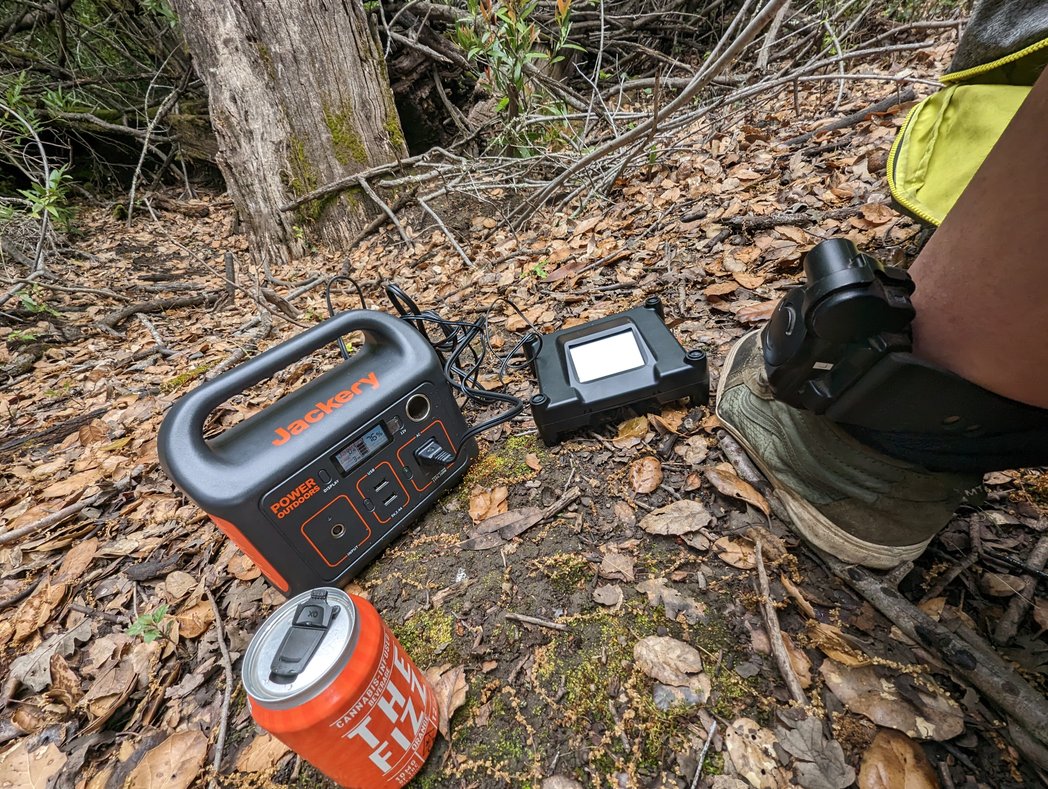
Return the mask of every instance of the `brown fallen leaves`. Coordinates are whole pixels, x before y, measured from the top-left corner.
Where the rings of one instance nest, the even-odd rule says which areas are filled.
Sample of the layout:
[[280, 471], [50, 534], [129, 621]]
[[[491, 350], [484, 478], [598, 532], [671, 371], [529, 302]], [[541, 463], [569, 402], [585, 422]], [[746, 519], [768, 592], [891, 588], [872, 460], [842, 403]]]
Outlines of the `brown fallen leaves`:
[[193, 729], [174, 733], [146, 754], [128, 777], [126, 789], [185, 789], [193, 784], [204, 763], [208, 747], [208, 738], [203, 732]]
[[629, 481], [634, 491], [639, 494], [646, 494], [654, 492], [662, 484], [663, 478], [662, 465], [656, 457], [646, 456], [631, 462], [629, 469]]
[[903, 733], [882, 728], [877, 734], [862, 758], [858, 782], [859, 789], [939, 789], [940, 784], [934, 770], [920, 745]]

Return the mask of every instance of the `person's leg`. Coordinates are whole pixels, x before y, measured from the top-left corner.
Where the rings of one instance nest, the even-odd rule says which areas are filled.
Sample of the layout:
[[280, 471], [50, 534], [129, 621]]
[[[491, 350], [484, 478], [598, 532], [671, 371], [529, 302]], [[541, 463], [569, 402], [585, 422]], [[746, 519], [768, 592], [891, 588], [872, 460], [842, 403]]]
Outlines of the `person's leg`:
[[909, 270], [915, 282], [914, 353], [1002, 396], [1048, 409], [1048, 71], [1044, 72], [1019, 111], [942, 224]]
[[[916, 284], [915, 354], [999, 395], [1048, 409], [1048, 272], [1041, 270], [1048, 259], [1048, 78], [1044, 76], [936, 234], [910, 270]], [[716, 412], [725, 428], [737, 439], [775, 485], [797, 531], [816, 546], [850, 562], [885, 568], [916, 558], [948, 520], [966, 492], [980, 483], [983, 458], [958, 457], [956, 444], [947, 463], [920, 465], [899, 458], [925, 457], [920, 436], [855, 430], [777, 400], [768, 384], [758, 332], [752, 332], [734, 345], [725, 363], [717, 393]], [[969, 469], [964, 474], [930, 469]]]

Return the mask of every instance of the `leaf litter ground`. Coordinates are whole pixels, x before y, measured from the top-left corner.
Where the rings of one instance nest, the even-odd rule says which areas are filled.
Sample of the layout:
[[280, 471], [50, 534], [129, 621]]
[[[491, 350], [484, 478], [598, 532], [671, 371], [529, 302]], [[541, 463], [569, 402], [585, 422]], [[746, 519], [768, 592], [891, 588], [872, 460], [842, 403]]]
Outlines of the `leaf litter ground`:
[[[831, 576], [772, 513], [766, 486], [733, 466], [708, 409], [679, 404], [645, 418], [626, 418], [546, 450], [525, 417], [486, 437], [485, 454], [466, 480], [355, 582], [355, 590], [371, 599], [439, 690], [444, 733], [417, 786], [848, 786], [1027, 785], [1039, 776], [1007, 739], [991, 706]], [[75, 250], [62, 263], [69, 290], [36, 289], [3, 327], [0, 363], [11, 380], [1, 395], [3, 475], [0, 485], [0, 664], [4, 703], [0, 723], [0, 785], [80, 787], [227, 785], [324, 786], [325, 780], [252, 725], [235, 671], [252, 634], [282, 598], [167, 480], [157, 465], [156, 432], [165, 410], [181, 393], [254, 348], [260, 325], [265, 347], [325, 317], [321, 287], [288, 298], [260, 323], [249, 266], [241, 265], [236, 299], [219, 299], [225, 252], [247, 259], [228, 200], [206, 193], [192, 200], [194, 217], [172, 212], [137, 219], [132, 229], [98, 210], [84, 209]], [[421, 303], [451, 316], [475, 314], [507, 295], [545, 332], [610, 314], [660, 293], [681, 343], [709, 350], [714, 376], [732, 340], [764, 321], [782, 289], [798, 281], [800, 255], [821, 238], [844, 235], [891, 263], [914, 256], [920, 229], [889, 207], [883, 164], [904, 106], [792, 149], [780, 142], [819, 125], [836, 87], [807, 87], [746, 107], [743, 121], [703, 140], [683, 136], [679, 150], [616, 186], [611, 199], [576, 216], [552, 213], [521, 235], [508, 231], [491, 205], [461, 205], [448, 224], [468, 241], [477, 268], [468, 270], [443, 235], [416, 217], [411, 250], [392, 231], [372, 236], [343, 257], [318, 253], [278, 272], [291, 283], [350, 266], [376, 305], [378, 281], [392, 277]], [[960, 513], [909, 574], [892, 581], [925, 611], [991, 631], [1017, 593], [1032, 598], [1032, 611], [1002, 652], [1042, 689], [1047, 658], [1048, 602], [999, 556], [1026, 557], [1044, 526], [1045, 478], [1033, 472], [990, 474], [987, 502]], [[338, 360], [328, 351], [225, 404], [211, 427], [226, 428]], [[758, 542], [781, 624], [782, 645], [806, 702], [792, 702], [775, 662], [756, 584]], [[920, 76], [939, 72], [953, 46], [943, 46], [908, 63], [866, 65]], [[889, 94], [882, 82], [848, 84], [842, 114], [870, 105]], [[497, 306], [493, 347], [505, 349], [526, 321]], [[186, 297], [199, 303], [119, 317], [125, 305]], [[523, 397], [532, 385], [515, 373], [506, 386]], [[780, 223], [752, 219], [786, 214]]]

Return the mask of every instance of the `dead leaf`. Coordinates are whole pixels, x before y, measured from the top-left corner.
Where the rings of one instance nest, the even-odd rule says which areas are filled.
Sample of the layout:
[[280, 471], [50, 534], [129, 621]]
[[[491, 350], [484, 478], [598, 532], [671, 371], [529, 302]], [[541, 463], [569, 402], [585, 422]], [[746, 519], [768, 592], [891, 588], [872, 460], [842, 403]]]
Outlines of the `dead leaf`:
[[681, 456], [684, 462], [690, 466], [695, 466], [704, 461], [708, 454], [708, 442], [705, 436], [699, 435], [688, 437], [684, 442], [679, 442], [675, 448], [675, 452]]
[[633, 461], [629, 468], [629, 475], [630, 483], [636, 493], [645, 494], [655, 491], [662, 482], [663, 476], [661, 464], [657, 458], [647, 456]]
[[724, 734], [725, 749], [737, 773], [756, 789], [778, 789], [786, 784], [781, 780], [779, 765], [775, 755], [774, 745], [777, 741], [775, 735], [749, 718], [740, 718], [729, 726]]
[[134, 663], [130, 656], [120, 660], [112, 662], [103, 669], [96, 680], [84, 695], [82, 705], [86, 708], [92, 719], [89, 730], [98, 731], [105, 723], [130, 696], [138, 678]]
[[214, 621], [214, 612], [209, 600], [199, 600], [179, 612], [175, 617], [179, 624], [180, 635], [186, 638], [196, 638], [206, 632]]
[[261, 571], [257, 566], [249, 557], [242, 553], [238, 553], [230, 559], [228, 566], [229, 572], [236, 578], [243, 581], [250, 581], [260, 577]]
[[634, 658], [639, 668], [650, 677], [666, 684], [680, 686], [690, 686], [692, 682], [692, 675], [702, 671], [702, 662], [700, 653], [693, 647], [680, 640], [666, 636], [649, 636], [638, 641], [634, 647]]
[[621, 605], [624, 599], [623, 593], [619, 585], [611, 584], [612, 585], [598, 586], [594, 589], [592, 596], [595, 602], [605, 606], [615, 607]]
[[864, 218], [868, 221], [874, 224], [883, 224], [897, 218], [898, 214], [887, 204], [881, 203], [871, 203], [862, 206], [860, 210]]
[[707, 478], [720, 493], [741, 500], [754, 506], [766, 515], [770, 517], [770, 506], [764, 496], [751, 485], [737, 476], [729, 464], [719, 464], [714, 468], [706, 469], [705, 474]]
[[685, 411], [681, 409], [668, 410], [662, 414], [651, 414], [649, 417], [651, 424], [655, 426], [657, 430], [664, 435], [674, 434], [679, 432], [682, 423], [686, 415]]
[[919, 744], [904, 734], [888, 729], [880, 729], [861, 760], [858, 782], [859, 789], [939, 789], [940, 785], [934, 769]]
[[634, 572], [634, 561], [633, 557], [623, 554], [613, 552], [605, 555], [598, 570], [598, 574], [602, 577], [611, 580], [620, 580], [632, 583], [635, 579]]
[[544, 511], [537, 507], [526, 507], [518, 509], [511, 510], [486, 518], [479, 523], [474, 534], [486, 534], [499, 531], [504, 528], [514, 526], [521, 522], [533, 519]]
[[754, 304], [747, 304], [736, 310], [734, 314], [736, 319], [740, 322], [746, 324], [756, 323], [769, 320], [778, 305], [778, 301], [773, 300]]
[[537, 453], [527, 453], [525, 456], [525, 462], [528, 467], [537, 472], [541, 471], [543, 467]]
[[290, 748], [268, 732], [263, 732], [252, 740], [238, 755], [235, 766], [238, 772], [257, 773], [272, 770], [283, 757], [290, 752]]
[[64, 657], [56, 653], [51, 656], [50, 665], [52, 680], [52, 685], [48, 695], [65, 705], [68, 709], [72, 710], [83, 695], [79, 678], [69, 666]]
[[619, 425], [618, 434], [612, 440], [612, 444], [618, 448], [623, 449], [637, 445], [643, 442], [647, 435], [649, 430], [649, 424], [646, 416], [639, 416], [625, 421]]
[[869, 665], [872, 661], [870, 657], [864, 653], [860, 647], [850, 641], [838, 627], [812, 619], [807, 622], [808, 636], [812, 644], [829, 657], [845, 666], [854, 667]]
[[645, 594], [648, 598], [649, 604], [654, 605], [662, 604], [667, 618], [678, 622], [678, 617], [683, 616], [687, 622], [694, 624], [705, 619], [707, 605], [671, 587], [663, 577], [645, 581], [637, 585], [637, 590]]
[[490, 490], [477, 487], [471, 492], [469, 506], [469, 513], [474, 522], [479, 522], [495, 515], [508, 511], [508, 488], [504, 486], [498, 486]]
[[814, 717], [806, 717], [796, 722], [784, 717], [786, 726], [775, 730], [781, 749], [793, 757], [793, 773], [796, 784], [806, 789], [845, 789], [855, 782], [855, 771], [846, 761], [840, 743], [824, 734], [822, 721]]
[[782, 632], [782, 639], [791, 664], [802, 688], [808, 688], [811, 684], [811, 672], [812, 664], [806, 653], [796, 646], [791, 636], [787, 632]]
[[450, 720], [458, 709], [465, 703], [468, 687], [465, 678], [464, 666], [450, 667], [444, 666], [437, 668], [432, 668], [425, 672], [426, 677], [433, 686], [436, 696], [439, 714], [438, 729], [445, 739], [450, 741]]
[[1033, 608], [1033, 618], [1039, 627], [1043, 630], [1048, 630], [1048, 601], [1043, 598], [1038, 598]]
[[1008, 597], [1014, 595], [1024, 588], [1025, 584], [1022, 578], [1009, 574], [985, 571], [979, 579], [979, 587], [986, 595], [997, 597]]
[[735, 272], [732, 277], [743, 287], [752, 290], [764, 284], [765, 280], [765, 276], [742, 272]]
[[51, 781], [62, 769], [68, 758], [53, 741], [30, 752], [27, 739], [23, 739], [0, 755], [0, 787], [22, 787], [26, 789], [44, 789], [49, 786]]
[[130, 774], [125, 785], [126, 789], [187, 789], [194, 782], [204, 763], [208, 746], [208, 739], [201, 731], [193, 729], [174, 733], [150, 751]]
[[702, 487], [702, 478], [697, 472], [689, 472], [685, 480], [684, 487], [684, 492], [691, 492]]
[[66, 657], [72, 654], [76, 648], [76, 641], [84, 642], [92, 637], [92, 629], [89, 621], [85, 620], [68, 632], [54, 635], [48, 638], [29, 654], [15, 658], [10, 667], [10, 678], [18, 681], [35, 692], [41, 692], [52, 684], [53, 680], [50, 668], [52, 656], [57, 654]]
[[650, 534], [669, 535], [674, 536], [696, 531], [708, 525], [712, 521], [712, 517], [701, 502], [690, 499], [684, 499], [656, 509], [640, 520], [639, 527]]
[[819, 667], [828, 687], [850, 711], [863, 715], [879, 725], [898, 730], [918, 739], [948, 740], [964, 732], [964, 715], [957, 703], [952, 700], [927, 677], [917, 678], [912, 692], [905, 699], [892, 681], [881, 676], [873, 666], [849, 668], [829, 658]]
[[708, 297], [719, 298], [730, 294], [736, 291], [739, 286], [737, 282], [721, 282], [709, 286], [702, 291]]
[[107, 436], [105, 423], [98, 419], [95, 419], [80, 428], [78, 432], [78, 437], [82, 446], [86, 447], [90, 445], [104, 440]]
[[713, 547], [717, 552], [720, 559], [730, 565], [740, 569], [752, 569], [756, 567], [755, 546], [750, 540], [741, 538], [737, 540], [727, 537], [721, 537], [715, 542]]
[[37, 495], [44, 499], [65, 497], [80, 493], [100, 479], [104, 473], [102, 468], [93, 468], [74, 474], [67, 478], [53, 483]]
[[[167, 575], [164, 582], [164, 588], [168, 602], [177, 602], [187, 595], [197, 584], [197, 580], [192, 576], [184, 571], [176, 570]], [[237, 552], [237, 556], [242, 555]]]

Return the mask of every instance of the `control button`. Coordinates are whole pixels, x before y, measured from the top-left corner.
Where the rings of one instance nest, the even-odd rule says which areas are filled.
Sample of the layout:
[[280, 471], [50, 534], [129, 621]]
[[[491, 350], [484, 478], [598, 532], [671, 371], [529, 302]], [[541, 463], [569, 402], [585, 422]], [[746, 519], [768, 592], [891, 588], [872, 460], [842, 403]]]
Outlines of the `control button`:
[[363, 501], [364, 507], [369, 511], [374, 511], [375, 509], [374, 505], [370, 498], [365, 498]]
[[397, 416], [393, 416], [388, 419], [387, 424], [388, 429], [391, 433], [395, 433], [399, 432], [402, 428], [402, 420]]
[[328, 484], [331, 480], [331, 476], [327, 470], [322, 469], [318, 471], [318, 476], [322, 484]]
[[408, 467], [404, 466], [401, 470], [401, 475], [404, 479], [408, 480], [412, 479], [413, 475], [411, 471]]

